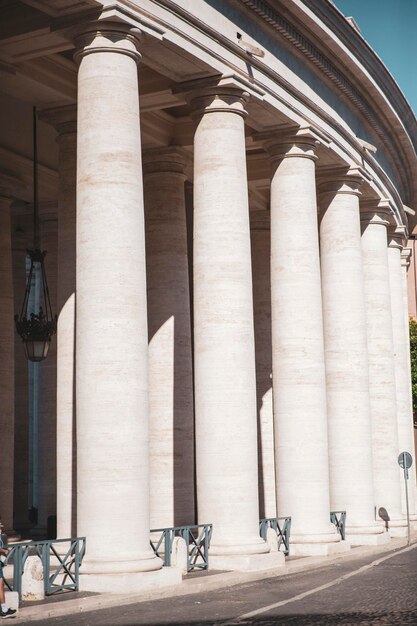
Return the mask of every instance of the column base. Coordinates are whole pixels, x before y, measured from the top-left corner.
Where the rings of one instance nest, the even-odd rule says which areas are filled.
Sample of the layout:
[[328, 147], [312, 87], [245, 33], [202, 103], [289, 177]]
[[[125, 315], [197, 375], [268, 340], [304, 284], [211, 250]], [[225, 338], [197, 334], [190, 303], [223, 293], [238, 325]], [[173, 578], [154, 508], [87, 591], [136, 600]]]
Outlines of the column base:
[[351, 549], [351, 545], [349, 541], [343, 541], [327, 543], [292, 543], [290, 540], [290, 556], [327, 556], [346, 552]]
[[407, 521], [406, 517], [401, 517], [394, 519], [390, 519], [386, 521], [388, 534], [392, 537], [406, 537], [408, 533], [407, 525]]
[[20, 541], [21, 537], [21, 536], [18, 532], [13, 529], [9, 529], [5, 531], [5, 535], [6, 534], [8, 539], [8, 543], [15, 543]]
[[362, 534], [346, 533], [346, 538], [349, 543], [353, 546], [367, 545], [374, 546], [383, 545], [389, 543], [391, 536], [389, 532], [385, 532], [378, 534]]
[[80, 591], [86, 591], [102, 593], [136, 593], [154, 590], [165, 587], [176, 586], [182, 582], [182, 577], [180, 571], [176, 568], [165, 567], [156, 571], [144, 572], [135, 572], [111, 574], [84, 574], [80, 573], [79, 580], [79, 587]]
[[399, 538], [406, 537], [408, 533], [407, 526], [408, 525], [401, 527], [390, 527], [388, 533], [392, 538]]
[[390, 539], [390, 535], [386, 530], [385, 525], [383, 521], [374, 521], [367, 523], [346, 525], [346, 538], [352, 546], [367, 545], [382, 545], [388, 543]]
[[246, 572], [266, 570], [279, 568], [285, 566], [285, 558], [284, 553], [280, 552], [268, 552], [270, 553], [246, 555], [209, 555], [209, 563], [210, 569], [233, 571], [244, 571]]

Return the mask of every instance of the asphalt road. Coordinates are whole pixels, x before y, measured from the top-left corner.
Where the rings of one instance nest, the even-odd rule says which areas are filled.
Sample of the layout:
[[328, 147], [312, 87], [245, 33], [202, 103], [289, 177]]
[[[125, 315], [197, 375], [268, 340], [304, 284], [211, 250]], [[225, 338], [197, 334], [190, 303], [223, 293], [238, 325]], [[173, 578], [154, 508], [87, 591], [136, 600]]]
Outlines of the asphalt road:
[[[402, 550], [387, 555], [340, 561], [313, 571], [225, 588], [216, 591], [154, 601], [39, 621], [29, 623], [34, 625], [61, 626], [279, 626], [417, 626], [417, 544], [410, 549]], [[24, 623], [23, 615], [13, 624]]]

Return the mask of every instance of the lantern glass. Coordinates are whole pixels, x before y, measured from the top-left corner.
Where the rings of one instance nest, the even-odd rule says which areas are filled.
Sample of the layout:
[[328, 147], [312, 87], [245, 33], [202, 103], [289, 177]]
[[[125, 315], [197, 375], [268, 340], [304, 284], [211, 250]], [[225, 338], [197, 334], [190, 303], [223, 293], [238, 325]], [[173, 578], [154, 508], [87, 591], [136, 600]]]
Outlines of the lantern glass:
[[39, 362], [45, 359], [48, 353], [50, 344], [50, 340], [45, 340], [27, 339], [24, 343], [27, 359], [33, 362]]

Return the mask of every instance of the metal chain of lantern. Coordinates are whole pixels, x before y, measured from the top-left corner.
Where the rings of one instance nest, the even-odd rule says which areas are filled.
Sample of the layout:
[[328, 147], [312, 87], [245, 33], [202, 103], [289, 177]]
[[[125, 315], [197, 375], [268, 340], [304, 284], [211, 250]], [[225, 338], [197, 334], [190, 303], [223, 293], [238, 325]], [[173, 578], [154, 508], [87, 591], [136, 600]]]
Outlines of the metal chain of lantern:
[[[18, 334], [22, 339], [27, 357], [30, 361], [37, 362], [44, 360], [48, 353], [51, 340], [57, 329], [57, 317], [53, 315], [45, 270], [44, 261], [47, 251], [40, 251], [39, 236], [38, 193], [37, 158], [37, 120], [36, 107], [33, 107], [33, 159], [34, 223], [33, 227], [34, 233], [34, 245], [32, 250], [27, 250], [30, 260], [30, 266], [23, 303], [20, 315], [15, 315], [15, 323]], [[35, 282], [38, 275], [40, 279], [40, 295], [38, 309], [29, 313], [31, 306], [31, 295], [37, 287]]]

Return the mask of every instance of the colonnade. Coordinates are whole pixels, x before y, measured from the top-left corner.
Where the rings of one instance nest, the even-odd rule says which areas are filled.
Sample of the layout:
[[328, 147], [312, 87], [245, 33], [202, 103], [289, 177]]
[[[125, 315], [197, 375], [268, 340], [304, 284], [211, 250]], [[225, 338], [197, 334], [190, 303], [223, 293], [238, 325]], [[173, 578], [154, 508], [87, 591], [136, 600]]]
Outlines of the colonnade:
[[[193, 320], [191, 316], [184, 187], [191, 153], [177, 146], [145, 152], [142, 166], [138, 80], [141, 43], [136, 33], [117, 23], [92, 24], [77, 39], [79, 69], [77, 110], [68, 107], [48, 113], [59, 134], [60, 164], [58, 295], [59, 300], [57, 437], [58, 443], [58, 533], [88, 536], [88, 549], [82, 568], [82, 588], [100, 591], [173, 584], [179, 575], [165, 568], [149, 547], [149, 528], [191, 523], [212, 523], [211, 566], [232, 569], [260, 569], [282, 565], [284, 559], [259, 537], [258, 456], [262, 458], [263, 509], [271, 516], [292, 516], [292, 554], [328, 554], [349, 549], [350, 544], [379, 544], [406, 530], [397, 457], [401, 448], [414, 456], [401, 247], [387, 202], [361, 199], [369, 176], [360, 168], [330, 169], [318, 177], [317, 148], [324, 140], [311, 126], [269, 134], [262, 142], [271, 162], [270, 233], [270, 308], [257, 279], [263, 270], [258, 256], [252, 262], [245, 143], [245, 109], [249, 96], [233, 78], [183, 85], [196, 125], [193, 148], [194, 218], [193, 257]], [[347, 510], [349, 542], [343, 542], [330, 520], [330, 510]], [[257, 427], [257, 407], [270, 392], [265, 381], [272, 362], [272, 392]], [[389, 511], [389, 534], [377, 514], [380, 508]], [[117, 546], [109, 559], [109, 543], [117, 536]], [[252, 234], [252, 251], [258, 255], [260, 245]], [[261, 353], [270, 349], [265, 367]]]

